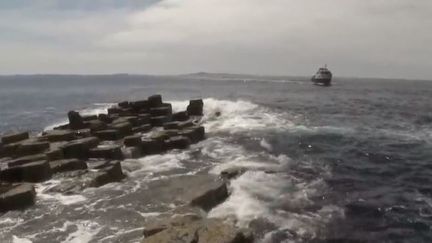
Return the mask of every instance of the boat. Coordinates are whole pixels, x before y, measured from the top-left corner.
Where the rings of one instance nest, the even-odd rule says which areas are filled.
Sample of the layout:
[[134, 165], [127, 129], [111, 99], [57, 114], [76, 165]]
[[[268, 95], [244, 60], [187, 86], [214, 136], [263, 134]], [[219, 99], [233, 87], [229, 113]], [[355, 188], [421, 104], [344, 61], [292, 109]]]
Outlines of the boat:
[[327, 64], [323, 67], [319, 68], [319, 69], [315, 75], [311, 78], [311, 81], [316, 85], [326, 86], [330, 86], [331, 85], [332, 75], [331, 71], [327, 68]]

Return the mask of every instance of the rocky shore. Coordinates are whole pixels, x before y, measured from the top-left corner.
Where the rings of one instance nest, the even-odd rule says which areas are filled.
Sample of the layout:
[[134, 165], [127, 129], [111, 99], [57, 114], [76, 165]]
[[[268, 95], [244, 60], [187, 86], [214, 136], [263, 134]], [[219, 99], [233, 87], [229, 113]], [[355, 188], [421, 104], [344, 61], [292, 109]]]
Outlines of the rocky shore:
[[[107, 113], [89, 116], [84, 116], [75, 111], [68, 112], [68, 123], [42, 133], [36, 136], [31, 136], [28, 131], [4, 135], [1, 139], [0, 148], [0, 214], [12, 210], [25, 210], [37, 203], [36, 184], [52, 179], [61, 180], [60, 184], [50, 189], [50, 192], [70, 195], [79, 194], [84, 189], [90, 187], [99, 187], [103, 185], [128, 179], [122, 168], [122, 160], [127, 159], [139, 158], [147, 155], [158, 154], [174, 149], [186, 149], [192, 144], [205, 139], [205, 131], [202, 122], [204, 104], [202, 100], [191, 100], [186, 110], [173, 113], [171, 104], [163, 102], [161, 95], [153, 95], [144, 100], [134, 101], [123, 101], [108, 109]], [[162, 202], [174, 202], [180, 206], [158, 218], [152, 218], [144, 222], [143, 242], [223, 242], [232, 243], [253, 242], [253, 237], [251, 233], [235, 227], [234, 223], [221, 219], [211, 219], [206, 217], [207, 212], [230, 196], [226, 183], [242, 171], [225, 171], [222, 179], [206, 174], [175, 177], [155, 185], [148, 185], [157, 188], [158, 195], [149, 195]]]

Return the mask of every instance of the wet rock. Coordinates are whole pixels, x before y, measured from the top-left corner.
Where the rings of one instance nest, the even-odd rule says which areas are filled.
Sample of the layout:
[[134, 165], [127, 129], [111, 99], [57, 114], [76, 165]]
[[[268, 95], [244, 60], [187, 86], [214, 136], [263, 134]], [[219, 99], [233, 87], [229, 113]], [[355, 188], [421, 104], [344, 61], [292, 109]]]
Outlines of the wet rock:
[[188, 137], [182, 136], [174, 136], [176, 137], [172, 137], [166, 140], [165, 141], [165, 145], [167, 149], [185, 149], [189, 147], [191, 143], [190, 139]]
[[196, 116], [202, 116], [203, 114], [203, 101], [200, 99], [196, 100], [190, 100], [190, 102], [187, 108], [187, 111], [189, 115]]
[[183, 112], [178, 112], [173, 114], [172, 116], [172, 120], [175, 121], [185, 121], [189, 119], [189, 115], [188, 115], [187, 111], [181, 111]]
[[179, 129], [179, 126], [180, 122], [174, 121], [170, 122], [168, 122], [163, 124], [163, 128], [166, 130], [175, 129]]
[[183, 129], [191, 127], [195, 126], [194, 125], [193, 121], [189, 120], [185, 121], [179, 122], [178, 127], [179, 125], [179, 129]]
[[158, 218], [149, 222], [144, 225], [143, 236], [148, 237], [155, 234], [167, 229], [171, 227], [185, 226], [193, 222], [204, 219], [200, 216], [201, 215], [191, 213], [187, 214], [183, 214], [181, 215], [177, 214], [173, 215], [166, 218]]
[[241, 175], [247, 171], [247, 168], [243, 167], [233, 167], [226, 169], [221, 172], [220, 174], [223, 179], [233, 179]]
[[124, 138], [124, 145], [128, 147], [134, 146], [138, 146], [141, 145], [141, 135], [130, 135], [132, 136], [128, 136]]
[[83, 128], [85, 129], [78, 129], [74, 131], [75, 137], [78, 138], [83, 138], [90, 137], [91, 135], [91, 130], [87, 128]]
[[121, 150], [121, 146], [119, 145], [104, 145], [89, 150], [89, 157], [92, 158], [97, 158], [112, 159], [119, 160], [123, 159], [123, 154]]
[[97, 120], [98, 118], [98, 116], [96, 115], [88, 115], [84, 116], [81, 116], [83, 121], [88, 121]]
[[70, 128], [75, 130], [76, 129], [80, 129], [85, 128], [84, 122], [81, 116], [78, 112], [74, 111], [69, 111], [68, 114], [69, 126]]
[[123, 157], [126, 159], [132, 159], [142, 157], [142, 151], [140, 146], [136, 146], [134, 147], [128, 147], [122, 148]]
[[180, 223], [180, 224], [171, 226], [171, 225], [157, 233], [145, 238], [141, 243], [165, 242], [188, 243], [253, 243], [253, 237], [249, 234], [239, 229], [232, 225], [224, 223], [222, 219], [204, 219], [202, 220], [194, 220], [191, 222]]
[[151, 125], [147, 124], [143, 125], [137, 127], [133, 127], [132, 129], [132, 133], [142, 133], [150, 131], [152, 129]]
[[122, 171], [121, 165], [119, 161], [111, 161], [97, 167], [94, 169], [99, 169], [99, 171], [94, 173], [92, 176], [92, 178], [91, 182], [89, 186], [92, 187], [99, 187], [109, 183], [116, 182], [117, 182], [125, 178], [125, 176]]
[[118, 114], [120, 113], [122, 109], [119, 107], [114, 106], [114, 107], [107, 108], [109, 109], [107, 111], [109, 115], [114, 114]]
[[150, 139], [143, 139], [141, 143], [141, 148], [143, 155], [148, 155], [160, 153], [164, 151], [164, 142], [160, 140]]
[[134, 110], [139, 111], [148, 110], [149, 106], [149, 102], [146, 100], [139, 100], [141, 101], [137, 101], [131, 102], [131, 106]]
[[6, 156], [10, 157], [15, 156], [18, 148], [19, 148], [20, 144], [18, 143], [12, 143], [10, 144], [4, 144], [2, 148], [2, 156]]
[[162, 127], [163, 125], [164, 124], [170, 121], [171, 121], [171, 117], [169, 116], [154, 116], [156, 117], [151, 117], [151, 125], [155, 127]]
[[69, 124], [64, 124], [60, 125], [53, 127], [53, 130], [65, 130], [70, 129], [70, 128]]
[[90, 149], [97, 146], [99, 143], [99, 139], [96, 137], [87, 137], [89, 138], [84, 138], [76, 140], [71, 141], [66, 144], [61, 146], [65, 158], [88, 158]]
[[107, 114], [98, 114], [98, 119], [103, 122], [106, 123], [111, 123], [113, 120], [113, 118]]
[[58, 148], [54, 148], [45, 153], [46, 157], [46, 158], [48, 161], [59, 160], [64, 158], [64, 155], [62, 150]]
[[138, 115], [138, 119], [140, 119], [140, 123], [143, 124], [150, 124], [151, 120], [151, 115], [147, 113], [143, 113]]
[[37, 154], [35, 155], [25, 156], [11, 160], [7, 161], [8, 166], [10, 167], [17, 166], [25, 164], [36, 161], [44, 160], [48, 159], [47, 158], [45, 154]]
[[192, 127], [182, 130], [179, 134], [187, 137], [192, 141], [190, 142], [195, 143], [200, 141], [204, 139], [205, 137], [205, 128], [201, 126], [197, 127]]
[[200, 207], [206, 211], [208, 211], [212, 208], [223, 202], [229, 196], [227, 186], [223, 181], [219, 180], [214, 180], [213, 182], [204, 184], [195, 188], [191, 195], [189, 195], [191, 198], [190, 205]]
[[67, 141], [73, 140], [75, 137], [75, 135], [73, 131], [65, 130], [48, 130], [50, 131], [45, 131], [43, 134], [43, 138], [44, 138], [50, 142]]
[[48, 149], [49, 149], [50, 145], [48, 142], [36, 141], [27, 141], [20, 144], [17, 149], [16, 152], [19, 156], [23, 156], [37, 154], [43, 152]]
[[120, 117], [127, 116], [132, 116], [136, 113], [135, 112], [132, 108], [124, 108], [120, 109], [119, 113], [118, 113]]
[[122, 137], [126, 136], [132, 133], [132, 127], [131, 123], [127, 122], [123, 122], [119, 123], [113, 124], [110, 125], [110, 129], [112, 129], [117, 130]]
[[91, 132], [94, 132], [104, 130], [107, 128], [107, 124], [99, 120], [92, 120], [84, 123], [87, 125], [85, 126], [89, 128]]
[[20, 132], [22, 133], [18, 133], [6, 135], [1, 138], [1, 142], [6, 145], [7, 144], [16, 143], [25, 140], [29, 138], [29, 133], [27, 132]]
[[160, 95], [153, 95], [149, 97], [148, 98], [148, 103], [149, 107], [160, 107], [162, 104], [162, 96]]
[[52, 175], [52, 170], [47, 161], [37, 161], [22, 165], [11, 167], [0, 171], [0, 176], [1, 180], [11, 182], [41, 182], [50, 179]]
[[19, 210], [34, 205], [35, 201], [36, 193], [33, 185], [29, 184], [17, 184], [15, 185], [0, 185], [0, 212], [4, 212], [12, 210]]
[[94, 133], [95, 136], [102, 140], [113, 141], [118, 140], [123, 138], [123, 137], [118, 130], [110, 129], [106, 130], [99, 131]]
[[126, 108], [130, 107], [130, 103], [128, 101], [125, 101], [118, 103], [118, 106], [122, 108]]
[[172, 108], [169, 106], [164, 106], [160, 107], [152, 108], [150, 110], [150, 114], [152, 117], [163, 116], [170, 116], [172, 113]]
[[61, 160], [57, 160], [49, 162], [49, 164], [53, 172], [53, 173], [57, 173], [61, 172], [79, 170], [83, 170], [87, 169], [87, 165], [84, 161], [76, 159], [65, 159]]

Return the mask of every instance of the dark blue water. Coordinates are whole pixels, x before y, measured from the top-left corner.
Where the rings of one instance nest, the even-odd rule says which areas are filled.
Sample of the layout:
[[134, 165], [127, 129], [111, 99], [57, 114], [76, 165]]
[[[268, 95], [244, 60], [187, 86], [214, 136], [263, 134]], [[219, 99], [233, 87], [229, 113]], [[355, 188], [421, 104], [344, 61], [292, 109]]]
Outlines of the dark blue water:
[[[187, 154], [169, 154], [165, 157], [145, 160], [144, 168], [150, 164], [157, 167], [154, 161], [176, 158], [182, 165], [187, 165], [186, 160], [197, 160], [213, 167], [213, 173], [218, 173], [221, 169], [238, 164], [258, 169], [261, 165], [278, 167], [279, 173], [247, 173], [233, 182], [231, 199], [210, 213], [215, 217], [234, 217], [243, 226], [252, 228], [263, 242], [432, 242], [432, 82], [392, 80], [336, 80], [333, 86], [328, 88], [313, 86], [309, 82], [259, 77], [244, 79], [240, 78], [168, 77], [136, 76], [117, 75], [113, 76], [48, 76], [0, 77], [0, 131], [29, 130], [36, 132], [63, 120], [67, 111], [73, 109], [92, 111], [113, 102], [144, 98], [155, 93], [161, 93], [166, 100], [175, 101], [179, 107], [190, 98], [205, 98], [210, 139], [197, 145], [202, 154], [197, 157]], [[110, 216], [88, 227], [86, 216], [70, 216], [68, 227], [75, 224], [75, 228], [66, 230], [61, 234], [41, 234], [30, 219], [31, 215], [37, 214], [36, 210], [31, 213], [10, 213], [0, 216], [2, 240], [25, 239], [40, 243], [54, 235], [59, 242], [73, 242], [73, 232], [87, 232], [90, 238], [80, 238], [82, 242], [112, 242], [106, 236], [113, 233], [108, 230]], [[59, 216], [69, 215], [74, 205], [40, 200], [48, 205], [61, 205]], [[125, 230], [123, 241], [137, 241], [137, 235], [126, 237], [134, 227], [115, 225]], [[105, 206], [124, 204], [128, 201], [108, 201]], [[220, 121], [211, 115], [218, 110], [223, 113]], [[54, 232], [55, 227], [64, 227], [60, 223], [48, 229]], [[97, 202], [89, 195], [83, 195], [91, 202]], [[183, 166], [183, 173], [187, 173], [188, 166]], [[179, 169], [174, 166], [172, 172], [178, 173]], [[116, 192], [106, 188], [105, 193]], [[46, 221], [41, 215], [40, 223]]]

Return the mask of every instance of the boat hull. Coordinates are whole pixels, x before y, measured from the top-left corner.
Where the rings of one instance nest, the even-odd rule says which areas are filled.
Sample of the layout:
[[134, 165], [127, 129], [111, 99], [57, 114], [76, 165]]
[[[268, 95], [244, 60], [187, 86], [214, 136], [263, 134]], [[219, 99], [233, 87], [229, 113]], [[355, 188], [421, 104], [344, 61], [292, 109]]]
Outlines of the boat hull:
[[331, 84], [331, 78], [322, 78], [318, 79], [316, 78], [312, 78], [311, 81], [316, 85], [326, 86], [330, 86]]

